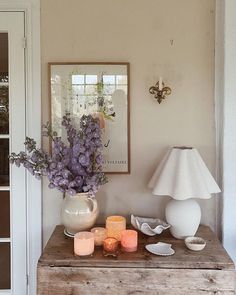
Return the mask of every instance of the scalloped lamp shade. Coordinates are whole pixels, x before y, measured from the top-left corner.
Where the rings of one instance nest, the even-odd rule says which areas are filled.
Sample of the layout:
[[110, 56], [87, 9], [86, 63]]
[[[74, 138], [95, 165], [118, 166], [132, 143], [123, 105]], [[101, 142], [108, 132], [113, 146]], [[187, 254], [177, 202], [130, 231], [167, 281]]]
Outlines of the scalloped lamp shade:
[[165, 156], [159, 165], [150, 181], [148, 185], [149, 188], [153, 189], [152, 193], [155, 195], [162, 195], [170, 196], [174, 199], [179, 200], [185, 200], [191, 198], [197, 198], [206, 199], [210, 198], [212, 193], [219, 193], [221, 191], [198, 152], [195, 148], [172, 148]]
[[182, 239], [188, 236], [194, 236], [197, 231], [201, 218], [201, 212], [199, 204], [193, 198], [197, 198], [206, 199], [210, 198], [212, 193], [217, 193], [221, 191], [196, 149], [187, 147], [174, 147], [166, 154], [156, 170], [148, 185], [149, 188], [153, 189], [152, 193], [155, 195], [167, 196], [171, 196], [172, 200], [167, 205], [165, 210], [166, 220], [171, 226], [170, 231], [175, 238]]

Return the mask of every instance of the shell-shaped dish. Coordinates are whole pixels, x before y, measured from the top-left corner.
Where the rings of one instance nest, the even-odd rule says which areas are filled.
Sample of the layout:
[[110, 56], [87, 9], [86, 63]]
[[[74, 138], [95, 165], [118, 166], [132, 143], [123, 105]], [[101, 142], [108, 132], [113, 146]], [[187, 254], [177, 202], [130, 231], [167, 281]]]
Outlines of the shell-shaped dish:
[[173, 245], [161, 242], [159, 242], [155, 244], [149, 244], [145, 246], [146, 249], [153, 254], [163, 256], [169, 256], [174, 254], [176, 252], [170, 247]]
[[170, 224], [167, 223], [159, 219], [152, 218], [148, 218], [131, 215], [131, 223], [135, 229], [139, 230], [143, 233], [149, 236], [153, 236], [157, 234], [161, 234], [163, 230], [170, 228]]

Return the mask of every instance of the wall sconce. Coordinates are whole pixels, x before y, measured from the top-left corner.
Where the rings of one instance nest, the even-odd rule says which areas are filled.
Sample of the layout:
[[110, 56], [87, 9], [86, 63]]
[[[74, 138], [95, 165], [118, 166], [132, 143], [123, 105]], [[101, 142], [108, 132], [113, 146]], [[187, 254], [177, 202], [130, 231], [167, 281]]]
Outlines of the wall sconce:
[[163, 101], [162, 100], [166, 98], [166, 96], [171, 94], [171, 88], [166, 86], [165, 85], [163, 81], [162, 82], [162, 77], [160, 77], [158, 82], [153, 86], [149, 88], [149, 92], [152, 94], [154, 94], [154, 96], [157, 100], [159, 104]]

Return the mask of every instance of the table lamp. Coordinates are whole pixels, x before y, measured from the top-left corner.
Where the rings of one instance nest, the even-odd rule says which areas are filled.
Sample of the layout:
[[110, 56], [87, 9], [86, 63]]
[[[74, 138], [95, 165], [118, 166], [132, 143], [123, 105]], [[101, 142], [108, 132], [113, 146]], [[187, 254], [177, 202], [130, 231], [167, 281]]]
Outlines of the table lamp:
[[172, 235], [176, 238], [183, 239], [187, 236], [194, 236], [199, 226], [201, 218], [201, 210], [199, 204], [192, 198], [209, 199], [212, 193], [219, 193], [221, 191], [196, 149], [191, 147], [174, 147], [167, 153], [158, 166], [148, 185], [154, 195], [167, 196], [173, 197], [172, 199], [167, 205], [165, 210], [166, 220], [171, 226], [170, 230]]

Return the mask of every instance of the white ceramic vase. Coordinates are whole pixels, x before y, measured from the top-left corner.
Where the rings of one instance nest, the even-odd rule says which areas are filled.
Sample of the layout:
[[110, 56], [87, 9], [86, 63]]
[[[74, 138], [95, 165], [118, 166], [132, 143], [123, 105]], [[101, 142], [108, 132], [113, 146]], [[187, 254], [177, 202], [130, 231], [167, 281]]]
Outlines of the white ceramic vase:
[[89, 229], [95, 224], [99, 211], [97, 203], [95, 197], [88, 193], [79, 193], [74, 196], [66, 195], [63, 201], [61, 212], [61, 221], [65, 228], [64, 233], [68, 236], [73, 237], [75, 233]]
[[200, 207], [196, 200], [191, 199], [183, 200], [177, 200], [173, 199], [166, 205], [166, 218], [167, 222], [171, 225], [170, 231], [173, 236], [178, 239], [184, 239], [188, 236], [194, 236], [199, 226], [201, 218], [201, 212]]

